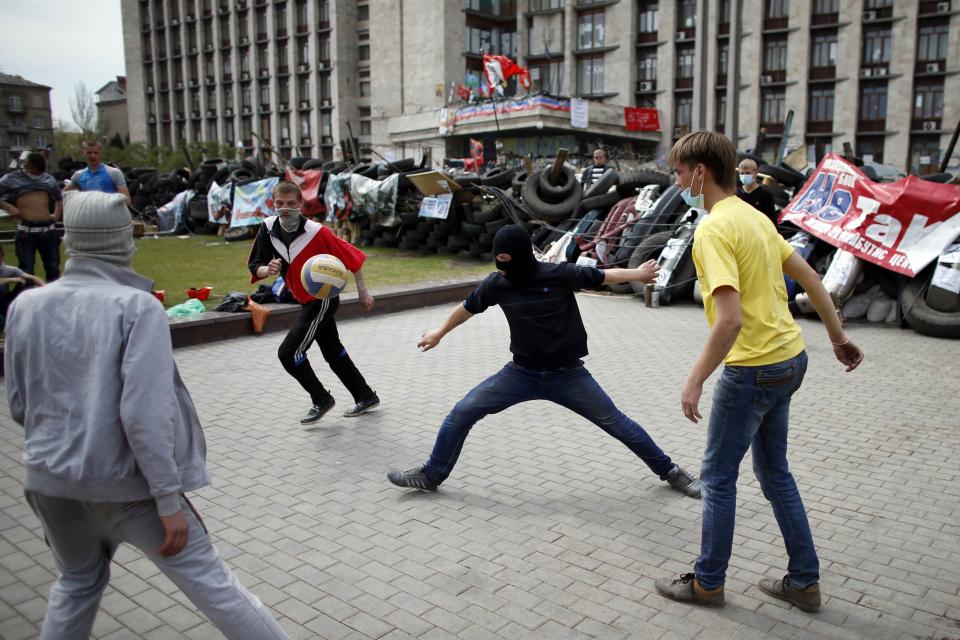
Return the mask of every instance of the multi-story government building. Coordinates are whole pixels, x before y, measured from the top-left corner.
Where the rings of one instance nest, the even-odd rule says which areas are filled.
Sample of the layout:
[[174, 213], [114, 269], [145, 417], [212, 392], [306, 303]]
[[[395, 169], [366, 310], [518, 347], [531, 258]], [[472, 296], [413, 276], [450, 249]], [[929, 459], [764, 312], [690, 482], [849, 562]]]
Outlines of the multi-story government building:
[[[498, 140], [503, 151], [547, 155], [560, 145], [582, 155], [601, 143], [628, 154], [661, 157], [677, 137], [694, 128], [714, 128], [771, 159], [787, 132], [786, 149], [805, 145], [812, 159], [849, 141], [858, 155], [915, 171], [928, 171], [938, 163], [960, 115], [960, 87], [960, 0], [122, 0], [131, 139], [164, 144], [214, 140], [253, 151], [267, 144], [289, 156], [335, 157], [351, 133], [361, 147], [390, 158], [430, 153], [433, 160], [467, 155], [468, 139]], [[534, 92], [589, 100], [589, 127], [573, 128], [563, 99], [530, 101], [521, 110], [507, 100], [496, 118], [487, 110], [465, 107], [450, 90], [481, 76], [481, 51], [510, 56], [531, 71]], [[626, 131], [625, 106], [655, 107], [659, 115], [659, 132]], [[793, 111], [792, 126], [784, 132], [787, 112]]]

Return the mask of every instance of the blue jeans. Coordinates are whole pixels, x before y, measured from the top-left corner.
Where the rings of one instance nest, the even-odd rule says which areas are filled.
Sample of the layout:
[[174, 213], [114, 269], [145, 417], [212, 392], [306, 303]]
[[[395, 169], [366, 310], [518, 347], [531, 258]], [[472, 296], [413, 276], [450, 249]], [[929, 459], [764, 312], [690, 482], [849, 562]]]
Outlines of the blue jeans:
[[641, 426], [619, 411], [582, 363], [562, 369], [540, 370], [526, 369], [511, 362], [470, 391], [448, 414], [439, 431], [432, 453], [424, 468], [424, 472], [431, 481], [439, 484], [449, 476], [458, 459], [466, 438], [474, 424], [487, 415], [497, 413], [522, 402], [541, 399], [552, 401], [571, 410], [589, 420], [620, 441], [644, 461], [651, 470], [663, 480], [674, 465], [671, 460], [653, 441]]
[[732, 548], [736, 503], [736, 486], [740, 464], [749, 446], [752, 450], [754, 471], [765, 497], [770, 501], [789, 555], [788, 580], [793, 586], [802, 589], [819, 581], [819, 563], [803, 504], [786, 459], [789, 410], [792, 395], [801, 385], [807, 366], [807, 354], [803, 352], [792, 359], [775, 364], [755, 367], [726, 366], [716, 386], [709, 424], [706, 448], [701, 471], [703, 510], [701, 553], [694, 569], [703, 588], [712, 589], [723, 586]]

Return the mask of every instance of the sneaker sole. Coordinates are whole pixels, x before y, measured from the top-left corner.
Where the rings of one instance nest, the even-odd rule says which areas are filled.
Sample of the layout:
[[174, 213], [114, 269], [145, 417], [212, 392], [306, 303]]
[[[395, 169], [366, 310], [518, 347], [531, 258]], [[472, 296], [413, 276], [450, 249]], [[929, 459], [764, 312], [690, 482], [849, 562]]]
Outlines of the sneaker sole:
[[361, 411], [354, 413], [349, 412], [344, 412], [343, 417], [357, 417], [361, 415], [366, 413], [371, 410], [378, 407], [380, 404], [379, 400], [377, 403], [365, 408]]
[[398, 483], [393, 480], [387, 475], [388, 482], [390, 482], [393, 486], [404, 489], [412, 489], [421, 492], [428, 493], [437, 492], [437, 486], [431, 489], [427, 488], [427, 489], [415, 486]]
[[773, 591], [766, 588], [762, 585], [758, 584], [759, 588], [768, 595], [775, 598], [789, 603], [806, 612], [817, 612], [821, 607], [819, 606], [815, 607], [811, 607], [800, 602], [788, 596]]
[[720, 608], [725, 606], [725, 599], [715, 602], [694, 599], [692, 600], [680, 600], [673, 597], [669, 594], [660, 589], [660, 587], [655, 585], [656, 590], [659, 595], [672, 601], [684, 604], [689, 604], [699, 606], [715, 608]]

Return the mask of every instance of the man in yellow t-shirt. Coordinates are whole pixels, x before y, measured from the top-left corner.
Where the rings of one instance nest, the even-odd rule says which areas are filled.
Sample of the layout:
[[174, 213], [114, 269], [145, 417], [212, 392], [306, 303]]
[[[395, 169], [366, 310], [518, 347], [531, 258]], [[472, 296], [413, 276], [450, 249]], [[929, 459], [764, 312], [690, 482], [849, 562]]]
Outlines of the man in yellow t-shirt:
[[837, 359], [851, 371], [863, 361], [863, 352], [847, 337], [831, 300], [814, 270], [764, 221], [762, 213], [736, 197], [736, 149], [723, 134], [699, 130], [681, 138], [671, 150], [669, 160], [677, 174], [676, 183], [688, 205], [706, 209], [711, 213], [695, 231], [693, 253], [711, 333], [685, 384], [681, 399], [684, 415], [695, 423], [702, 418], [698, 406], [704, 382], [722, 362], [725, 366], [714, 393], [701, 476], [703, 511], [701, 552], [693, 571], [654, 582], [660, 595], [679, 601], [715, 606], [723, 606], [725, 573], [731, 556], [736, 504], [736, 484], [741, 462], [748, 448], [752, 448], [754, 471], [765, 497], [771, 502], [790, 559], [784, 579], [761, 579], [759, 586], [764, 592], [811, 612], [820, 608], [819, 564], [804, 506], [786, 460], [789, 405], [792, 396], [799, 388], [808, 364], [800, 329], [788, 311], [784, 273], [799, 283], [807, 292], [825, 326]]

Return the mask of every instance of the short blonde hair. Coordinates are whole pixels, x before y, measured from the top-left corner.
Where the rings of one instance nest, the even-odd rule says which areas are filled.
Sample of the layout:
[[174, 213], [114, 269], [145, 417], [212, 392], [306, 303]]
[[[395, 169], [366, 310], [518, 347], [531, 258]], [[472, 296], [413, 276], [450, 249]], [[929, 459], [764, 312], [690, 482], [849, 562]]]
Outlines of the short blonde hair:
[[669, 151], [668, 162], [672, 168], [682, 165], [692, 169], [696, 164], [704, 164], [710, 171], [715, 182], [720, 186], [727, 189], [735, 189], [737, 182], [736, 170], [737, 164], [737, 153], [734, 144], [724, 135], [713, 131], [701, 130], [687, 134], [679, 139]]
[[83, 141], [82, 147], [87, 148], [100, 148], [101, 146], [100, 142], [95, 139], [88, 139]]
[[273, 188], [273, 193], [274, 197], [280, 194], [296, 194], [298, 200], [302, 202], [302, 193], [300, 188], [295, 184], [289, 181], [281, 181]]

